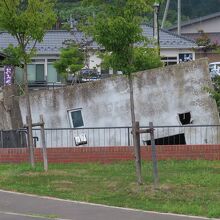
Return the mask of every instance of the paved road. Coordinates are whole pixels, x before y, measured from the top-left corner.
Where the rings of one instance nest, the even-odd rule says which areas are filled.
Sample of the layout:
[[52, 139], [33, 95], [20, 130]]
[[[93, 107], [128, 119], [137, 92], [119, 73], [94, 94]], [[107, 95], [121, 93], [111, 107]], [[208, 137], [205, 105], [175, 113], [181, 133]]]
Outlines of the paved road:
[[42, 219], [47, 220], [55, 219], [60, 220], [203, 220], [207, 218], [192, 217], [169, 214], [163, 214], [151, 212], [147, 212], [129, 209], [123, 209], [115, 207], [111, 207], [99, 205], [69, 201], [37, 196], [27, 195], [16, 193], [8, 192], [0, 190], [0, 220], [38, 220]]

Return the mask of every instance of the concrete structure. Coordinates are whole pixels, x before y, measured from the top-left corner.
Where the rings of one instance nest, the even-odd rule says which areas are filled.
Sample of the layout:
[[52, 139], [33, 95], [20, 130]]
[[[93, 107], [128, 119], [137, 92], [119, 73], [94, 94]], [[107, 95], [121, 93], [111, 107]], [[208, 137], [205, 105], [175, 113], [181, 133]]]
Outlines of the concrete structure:
[[[142, 126], [147, 125], [151, 121], [156, 125], [180, 125], [181, 116], [186, 117], [190, 116], [188, 123], [210, 125], [219, 123], [218, 111], [215, 102], [204, 89], [204, 87], [211, 87], [211, 82], [208, 70], [208, 63], [206, 59], [200, 60], [152, 70], [140, 72], [134, 75], [134, 97], [136, 118]], [[131, 126], [129, 92], [128, 79], [123, 76], [118, 76], [112, 78], [84, 84], [70, 86], [53, 90], [44, 90], [32, 91], [31, 96], [31, 104], [34, 123], [39, 120], [39, 115], [43, 113], [47, 128], [71, 127], [84, 127]], [[21, 97], [20, 104], [23, 120], [26, 116], [25, 100]], [[210, 143], [209, 138], [211, 141], [216, 134], [214, 133], [207, 138], [206, 143]], [[198, 137], [195, 141], [201, 144], [206, 142]], [[191, 130], [187, 130], [185, 134], [187, 140], [187, 135], [192, 137]]]
[[[74, 41], [78, 43], [87, 42], [83, 44], [85, 44], [89, 55], [88, 56], [89, 58], [87, 64], [90, 69], [96, 68], [101, 73], [102, 71], [100, 65], [102, 60], [97, 56], [97, 51], [105, 49], [89, 38], [85, 40], [83, 33], [75, 31], [70, 32], [63, 30], [53, 30], [46, 33], [42, 42], [36, 44], [37, 56], [32, 58], [32, 62], [28, 67], [29, 76], [29, 81], [38, 83], [44, 81], [49, 84], [51, 83], [60, 84], [61, 80], [53, 66], [53, 62], [58, 59], [59, 59], [60, 49], [64, 47], [64, 43], [70, 41]], [[195, 58], [195, 53], [194, 49], [198, 46], [192, 41], [183, 37], [180, 37], [176, 35], [166, 31], [160, 30], [159, 37], [160, 35], [160, 48], [162, 59], [167, 65], [179, 63], [183, 58], [181, 58], [185, 56], [189, 57], [194, 60]], [[17, 45], [16, 40], [12, 36], [5, 32], [0, 32], [0, 48], [6, 48], [10, 44]], [[142, 27], [144, 36], [150, 39], [153, 39], [153, 28], [149, 26], [143, 25]], [[22, 73], [17, 70], [17, 82], [22, 81]], [[152, 45], [148, 45], [152, 47]]]
[[19, 106], [19, 92], [17, 86], [5, 86], [1, 92], [0, 90], [0, 116], [1, 114], [0, 121], [0, 130], [5, 130], [22, 128], [23, 127], [20, 109]]

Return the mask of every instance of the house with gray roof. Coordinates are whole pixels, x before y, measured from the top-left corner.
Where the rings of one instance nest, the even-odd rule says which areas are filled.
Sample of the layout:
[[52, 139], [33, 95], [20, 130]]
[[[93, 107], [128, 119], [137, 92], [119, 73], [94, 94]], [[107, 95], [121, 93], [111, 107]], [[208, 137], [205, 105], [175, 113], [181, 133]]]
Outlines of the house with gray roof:
[[[165, 64], [166, 65], [171, 65], [179, 63], [184, 61], [195, 60], [195, 51], [198, 47], [198, 46], [194, 41], [182, 36], [178, 36], [177, 34], [164, 30], [160, 30], [159, 33], [160, 51], [160, 55], [162, 60]], [[143, 35], [150, 39], [154, 38], [153, 37], [153, 28], [149, 26], [143, 25], [145, 26], [142, 26], [143, 31]]]
[[[189, 38], [193, 40], [195, 40], [203, 35], [201, 33], [205, 33], [209, 39], [210, 39], [212, 44], [216, 44], [220, 45], [220, 12], [217, 12], [212, 14], [190, 20], [181, 24], [181, 35]], [[205, 52], [201, 49], [196, 52], [196, 58], [207, 57], [209, 58], [210, 62], [215, 62], [220, 61], [220, 55], [214, 51], [213, 50], [205, 51]], [[168, 30], [169, 31], [176, 33], [177, 31], [177, 26], [175, 26], [168, 28]]]
[[[214, 38], [216, 33], [220, 33], [220, 12], [217, 12], [215, 13], [201, 17], [196, 18], [182, 23], [181, 26], [181, 34], [189, 36], [194, 36], [194, 34], [198, 34], [201, 31], [206, 32], [204, 33], [210, 34], [210, 37], [213, 37], [212, 40], [220, 40], [220, 38], [216, 39]], [[177, 32], [177, 25], [174, 26], [167, 29], [170, 31], [173, 32]]]
[[[53, 66], [53, 62], [58, 59], [59, 59], [60, 49], [65, 47], [65, 41], [74, 41], [78, 43], [85, 44], [84, 46], [88, 49], [89, 57], [87, 65], [89, 69], [97, 68], [98, 72], [101, 74], [103, 70], [100, 68], [101, 60], [97, 54], [97, 50], [103, 50], [104, 48], [99, 45], [90, 38], [86, 38], [82, 33], [75, 30], [71, 31], [61, 30], [50, 30], [52, 31], [47, 31], [42, 42], [36, 44], [36, 55], [28, 66], [28, 78], [30, 82], [40, 83], [45, 82], [48, 84], [61, 84], [61, 79]], [[195, 59], [195, 51], [194, 49], [198, 47], [193, 41], [164, 30], [160, 30], [159, 34], [160, 38], [160, 52], [162, 61], [167, 65], [176, 64], [181, 62]], [[10, 44], [16, 45], [17, 43], [15, 39], [11, 35], [6, 32], [0, 32], [0, 49], [4, 49]], [[143, 25], [143, 35], [149, 39], [153, 39], [153, 28], [147, 25]], [[16, 77], [17, 82], [20, 82], [22, 79], [22, 71], [17, 70]], [[110, 70], [110, 75], [113, 71]]]

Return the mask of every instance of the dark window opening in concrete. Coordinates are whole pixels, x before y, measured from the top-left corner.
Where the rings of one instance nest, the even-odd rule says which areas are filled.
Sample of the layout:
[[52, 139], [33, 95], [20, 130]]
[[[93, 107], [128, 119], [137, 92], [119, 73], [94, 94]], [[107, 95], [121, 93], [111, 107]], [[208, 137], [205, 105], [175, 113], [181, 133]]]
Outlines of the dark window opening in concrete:
[[[185, 135], [184, 133], [180, 133], [180, 134], [173, 135], [165, 137], [163, 137], [155, 139], [155, 144], [158, 145], [185, 145], [186, 143], [185, 139]], [[149, 140], [143, 142], [146, 143], [144, 144], [151, 145], [151, 141]]]
[[179, 120], [181, 124], [181, 125], [185, 125], [190, 124], [192, 123], [191, 114], [190, 112], [186, 112], [184, 113], [180, 113], [178, 114]]
[[75, 109], [77, 110], [72, 110], [68, 111], [69, 114], [71, 127], [77, 128], [75, 127], [80, 127], [84, 126], [84, 122], [83, 121], [81, 109]]

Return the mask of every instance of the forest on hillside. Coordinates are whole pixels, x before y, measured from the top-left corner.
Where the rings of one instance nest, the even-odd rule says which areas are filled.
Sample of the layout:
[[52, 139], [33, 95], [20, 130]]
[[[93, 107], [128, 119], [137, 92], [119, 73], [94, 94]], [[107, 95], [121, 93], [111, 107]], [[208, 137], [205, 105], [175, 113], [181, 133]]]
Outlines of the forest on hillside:
[[[181, 1], [182, 21], [186, 21], [191, 19], [200, 17], [214, 13], [219, 12], [220, 12], [220, 0], [183, 0]], [[177, 0], [170, 0], [170, 5], [168, 17], [168, 22], [172, 24], [170, 25], [174, 25], [176, 23], [177, 17]], [[165, 1], [162, 6], [163, 9], [166, 0]], [[165, 10], [160, 11], [162, 12], [161, 14], [161, 16], [164, 11]]]
[[[186, 21], [195, 18], [200, 17], [220, 11], [220, 0], [182, 0], [181, 4], [182, 12], [182, 21]], [[77, 19], [91, 15], [100, 9], [91, 6], [87, 8], [81, 6], [82, 1], [78, 0], [58, 0], [56, 9], [59, 17], [62, 21], [66, 21], [67, 20], [71, 17]], [[177, 18], [177, 0], [170, 0], [170, 4], [166, 25], [168, 27], [173, 25], [176, 24]], [[162, 1], [160, 9], [160, 20], [162, 20], [163, 15], [165, 6], [166, 4], [166, 0], [160, 0]], [[151, 16], [149, 15], [144, 15], [146, 16], [145, 20], [149, 22], [151, 22]]]

